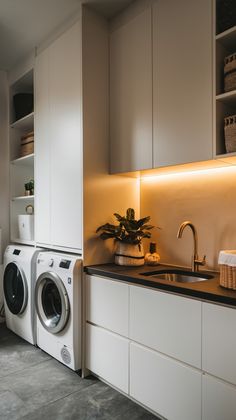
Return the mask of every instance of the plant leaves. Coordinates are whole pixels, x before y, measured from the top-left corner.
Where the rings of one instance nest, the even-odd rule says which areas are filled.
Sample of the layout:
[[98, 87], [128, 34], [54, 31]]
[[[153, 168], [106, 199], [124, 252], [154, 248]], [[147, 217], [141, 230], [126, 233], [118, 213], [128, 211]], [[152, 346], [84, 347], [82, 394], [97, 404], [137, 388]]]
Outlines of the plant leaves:
[[103, 225], [101, 225], [101, 226], [97, 228], [96, 232], [99, 232], [101, 230], [115, 230], [118, 226], [110, 224], [111, 223], [107, 223]]
[[150, 220], [150, 216], [146, 216], [148, 217], [140, 218], [142, 219], [138, 220], [138, 227], [141, 227], [142, 226]]
[[112, 214], [115, 216], [118, 221], [120, 221], [124, 219], [125, 221], [125, 218], [117, 213]]
[[135, 220], [135, 212], [133, 208], [128, 208], [126, 212], [126, 217], [116, 213], [114, 215], [119, 224], [115, 225], [108, 223], [106, 223], [97, 228], [96, 233], [100, 232], [100, 238], [104, 240], [114, 238], [115, 240], [131, 244], [140, 244], [142, 239], [151, 237], [151, 230], [155, 227], [148, 223], [150, 219], [150, 215], [139, 220]]
[[144, 229], [149, 230], [150, 230], [154, 228], [156, 226], [150, 225], [146, 225], [148, 224], [144, 225], [141, 227], [140, 226], [140, 230], [146, 230]]
[[147, 232], [141, 237], [146, 238], [151, 238], [151, 232]]
[[135, 220], [135, 212], [133, 208], [128, 208], [126, 212], [126, 218], [128, 221]]
[[114, 238], [114, 235], [111, 233], [103, 232], [100, 234], [100, 238], [103, 240], [110, 239], [110, 238]]

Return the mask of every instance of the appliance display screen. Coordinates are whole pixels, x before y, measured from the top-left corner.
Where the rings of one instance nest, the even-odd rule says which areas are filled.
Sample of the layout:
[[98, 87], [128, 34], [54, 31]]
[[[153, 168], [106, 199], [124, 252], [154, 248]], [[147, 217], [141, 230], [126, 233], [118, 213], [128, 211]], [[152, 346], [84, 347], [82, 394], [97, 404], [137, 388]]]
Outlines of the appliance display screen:
[[70, 260], [66, 260], [64, 259], [60, 261], [59, 267], [67, 269], [70, 267], [71, 262]]
[[16, 249], [14, 249], [13, 254], [14, 255], [19, 255], [21, 251], [22, 250]]

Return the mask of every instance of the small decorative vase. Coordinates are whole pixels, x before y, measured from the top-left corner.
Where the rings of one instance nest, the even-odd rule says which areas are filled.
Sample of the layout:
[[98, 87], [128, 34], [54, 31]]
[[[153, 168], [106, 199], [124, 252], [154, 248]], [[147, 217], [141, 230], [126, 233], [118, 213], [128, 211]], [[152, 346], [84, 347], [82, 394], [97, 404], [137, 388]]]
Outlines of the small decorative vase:
[[25, 196], [27, 196], [31, 195], [30, 192], [30, 190], [25, 190]]
[[144, 265], [144, 254], [143, 245], [141, 244], [133, 245], [135, 244], [129, 244], [121, 242], [117, 242], [117, 245], [115, 255], [115, 264], [119, 265], [128, 266], [140, 266]]
[[150, 244], [150, 248], [148, 253], [146, 253], [145, 258], [145, 263], [148, 265], [158, 265], [160, 260], [160, 256], [156, 251], [156, 244], [155, 242], [151, 242]]

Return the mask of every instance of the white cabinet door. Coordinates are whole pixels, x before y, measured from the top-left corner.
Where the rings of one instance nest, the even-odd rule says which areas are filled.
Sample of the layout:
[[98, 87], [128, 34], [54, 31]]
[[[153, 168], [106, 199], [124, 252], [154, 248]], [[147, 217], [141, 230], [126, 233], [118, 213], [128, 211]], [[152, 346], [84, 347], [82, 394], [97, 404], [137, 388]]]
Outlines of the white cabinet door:
[[127, 284], [112, 280], [108, 278], [99, 277], [86, 275], [86, 302], [87, 320], [93, 323], [108, 329], [124, 336], [128, 336], [128, 299], [129, 293]]
[[125, 23], [121, 22], [121, 26], [112, 31], [110, 38], [110, 126], [111, 148], [111, 172], [124, 172], [152, 168], [152, 54], [151, 47], [152, 43], [151, 39], [152, 35], [151, 30], [151, 8], [145, 10]]
[[35, 178], [36, 188], [36, 242], [61, 247], [67, 249], [82, 250], [82, 187], [83, 183], [82, 176], [82, 120], [81, 54], [81, 43], [80, 26], [77, 22], [45, 50], [36, 57], [36, 121], [35, 126], [36, 136], [36, 174]]
[[130, 338], [142, 344], [162, 352], [201, 369], [201, 302], [190, 299], [136, 286], [130, 286]]
[[51, 137], [50, 131], [49, 104], [49, 50], [47, 49], [36, 57], [35, 70], [35, 128], [34, 126], [35, 134], [35, 240], [37, 243], [50, 244], [51, 237], [50, 228], [50, 213], [51, 191], [50, 167], [51, 145], [50, 141]]
[[82, 245], [82, 139], [82, 110], [81, 61], [82, 57], [81, 48], [81, 39], [79, 22], [78, 22], [50, 46], [50, 109], [51, 131], [51, 224], [52, 244], [70, 248], [81, 249]]
[[172, 165], [204, 160], [212, 159], [212, 65], [212, 0], [204, 0], [192, 1], [186, 0], [160, 0], [154, 3], [153, 18], [153, 95], [154, 153], [154, 167]]
[[203, 370], [232, 383], [236, 385], [236, 336], [235, 332], [236, 320], [236, 310], [211, 304], [203, 303], [203, 332], [202, 343], [203, 349], [202, 360]]
[[164, 417], [169, 420], [201, 420], [201, 373], [193, 369], [151, 350], [145, 348], [139, 345], [131, 343], [130, 348], [130, 395], [135, 399]]
[[235, 420], [236, 416], [236, 388], [222, 381], [207, 375], [203, 375], [202, 402], [202, 420]]
[[94, 373], [110, 383], [124, 392], [128, 394], [128, 371], [129, 349], [129, 344], [128, 340], [118, 335], [114, 334], [99, 327], [94, 326], [87, 323], [86, 328], [86, 367]]

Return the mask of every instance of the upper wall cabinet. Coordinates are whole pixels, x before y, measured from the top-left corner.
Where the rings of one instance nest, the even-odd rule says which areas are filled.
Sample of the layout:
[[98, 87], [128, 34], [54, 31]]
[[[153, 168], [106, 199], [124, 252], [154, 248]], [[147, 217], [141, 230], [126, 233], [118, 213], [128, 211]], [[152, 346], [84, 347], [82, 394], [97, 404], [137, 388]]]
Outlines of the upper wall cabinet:
[[81, 105], [82, 99], [81, 76], [81, 43], [80, 24], [76, 23], [36, 58], [36, 111], [35, 124], [36, 162], [35, 169], [37, 205], [36, 218], [36, 243], [78, 251], [82, 249], [82, 122], [82, 112]]
[[110, 80], [111, 92], [111, 172], [124, 172], [207, 160], [213, 158], [212, 109], [212, 15], [211, 0], [155, 0], [147, 2], [141, 0], [136, 2], [127, 9], [126, 13], [121, 15], [118, 27], [117, 18], [111, 36], [110, 50], [111, 60], [111, 76]]
[[152, 167], [152, 61], [151, 42], [152, 36], [151, 9], [149, 8], [125, 22], [116, 22], [110, 36], [110, 129], [111, 151], [111, 173], [120, 172], [133, 171]]
[[161, 0], [156, 2], [153, 7], [153, 98], [153, 116], [154, 130], [153, 134], [154, 144], [154, 167], [180, 164], [197, 161], [207, 160], [212, 158], [212, 51], [212, 7], [211, 0]]

